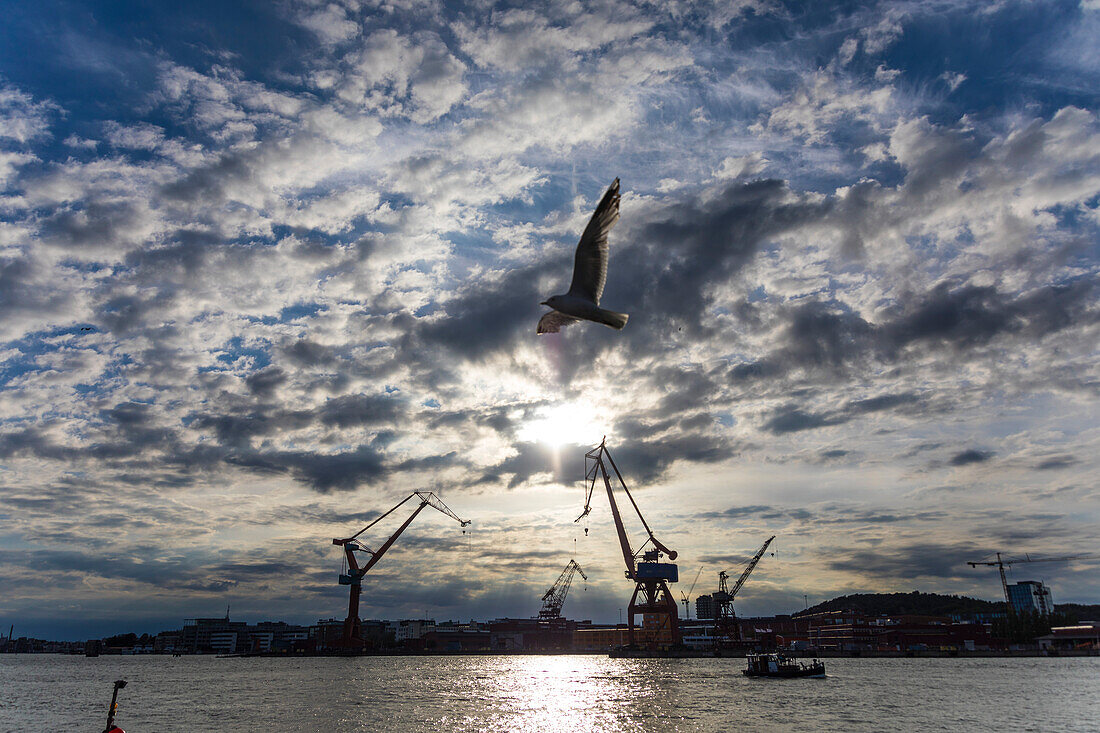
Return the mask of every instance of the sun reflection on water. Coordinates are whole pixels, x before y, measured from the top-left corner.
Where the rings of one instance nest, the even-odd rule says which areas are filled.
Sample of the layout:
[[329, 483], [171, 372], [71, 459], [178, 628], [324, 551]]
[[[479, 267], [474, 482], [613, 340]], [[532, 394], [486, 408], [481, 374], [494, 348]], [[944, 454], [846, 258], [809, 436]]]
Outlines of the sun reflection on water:
[[479, 680], [480, 694], [494, 702], [495, 712], [493, 726], [477, 725], [476, 730], [541, 731], [629, 731], [641, 729], [640, 720], [664, 717], [659, 708], [664, 708], [654, 694], [654, 688], [641, 669], [602, 657], [574, 656], [530, 656], [500, 658], [487, 679]]

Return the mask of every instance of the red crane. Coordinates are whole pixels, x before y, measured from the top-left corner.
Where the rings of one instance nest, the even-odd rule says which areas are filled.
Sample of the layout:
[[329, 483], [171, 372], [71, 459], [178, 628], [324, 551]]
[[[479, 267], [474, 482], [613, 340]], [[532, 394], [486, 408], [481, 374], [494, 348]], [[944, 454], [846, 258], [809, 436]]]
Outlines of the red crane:
[[[672, 646], [680, 643], [677, 605], [666, 583], [678, 581], [678, 566], [672, 563], [660, 562], [662, 555], [667, 555], [669, 560], [675, 560], [678, 554], [657, 540], [633, 498], [607, 448], [605, 438], [600, 445], [586, 453], [586, 500], [583, 512], [575, 521], [579, 521], [590, 513], [592, 497], [597, 478], [602, 478], [609, 501], [626, 568], [625, 576], [636, 583], [627, 611], [629, 645], [635, 646], [635, 615], [643, 613], [643, 625], [646, 616], [661, 618], [649, 643], [655, 648], [662, 630], [667, 627]], [[610, 465], [649, 537], [636, 551], [632, 550], [613, 491], [606, 464]], [[653, 549], [644, 549], [651, 544]]]
[[[415, 491], [388, 511], [377, 518], [361, 530], [348, 538], [332, 540], [333, 545], [343, 546], [348, 567], [348, 573], [339, 575], [339, 584], [350, 586], [350, 593], [348, 615], [344, 623], [342, 645], [348, 648], [362, 647], [361, 624], [358, 613], [363, 578], [378, 562], [403, 532], [426, 506], [430, 506], [459, 522], [462, 528], [470, 524], [470, 520], [462, 520], [432, 492]], [[420, 500], [419, 505], [402, 525], [375, 551], [360, 543], [357, 539], [360, 535], [391, 514], [415, 496]], [[355, 552], [364, 552], [371, 558], [364, 566], [359, 565]]]

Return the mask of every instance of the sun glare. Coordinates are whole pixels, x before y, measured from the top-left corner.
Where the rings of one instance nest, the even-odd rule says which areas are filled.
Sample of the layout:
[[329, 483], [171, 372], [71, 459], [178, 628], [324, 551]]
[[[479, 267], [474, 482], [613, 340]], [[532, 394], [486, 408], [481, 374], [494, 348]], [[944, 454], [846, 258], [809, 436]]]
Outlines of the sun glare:
[[530, 420], [518, 435], [524, 441], [537, 442], [554, 447], [558, 447], [569, 443], [582, 444], [599, 441], [602, 429], [597, 423], [594, 412], [589, 408], [570, 403], [541, 409], [534, 418]]

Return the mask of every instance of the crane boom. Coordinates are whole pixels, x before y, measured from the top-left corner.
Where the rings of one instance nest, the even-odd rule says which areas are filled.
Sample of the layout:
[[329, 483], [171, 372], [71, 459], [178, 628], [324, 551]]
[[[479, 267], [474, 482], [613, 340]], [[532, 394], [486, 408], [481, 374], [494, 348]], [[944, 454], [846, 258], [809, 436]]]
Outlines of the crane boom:
[[1091, 554], [1045, 558], [1031, 558], [1027, 554], [1022, 558], [1003, 558], [1001, 552], [996, 552], [997, 559], [993, 561], [970, 561], [966, 563], [972, 567], [985, 566], [994, 566], [998, 567], [1001, 583], [1006, 605], [1006, 613], [1013, 613], [1013, 606], [1008, 588], [1007, 578], [1004, 567], [1019, 563], [1032, 563], [1045, 562], [1068, 561], [1082, 559], [1094, 559], [1100, 557], [1096, 554]]
[[966, 563], [972, 566], [983, 565], [998, 565], [1003, 563], [1006, 566], [1022, 563], [1034, 563], [1049, 562], [1068, 561], [1082, 559], [1095, 559], [1100, 558], [1100, 555], [1090, 554], [1043, 558], [1031, 558], [1027, 554], [1022, 558], [1018, 558], [1000, 559], [1000, 553], [997, 553], [1000, 561], [970, 562]]
[[[674, 646], [680, 643], [680, 631], [677, 616], [677, 607], [667, 583], [678, 581], [678, 567], [670, 562], [661, 562], [662, 553], [674, 561], [678, 554], [656, 539], [607, 449], [605, 438], [599, 445], [585, 453], [585, 469], [586, 496], [584, 510], [575, 521], [579, 521], [590, 513], [592, 498], [598, 477], [602, 479], [608, 498], [626, 570], [625, 577], [635, 582], [635, 589], [627, 608], [628, 644], [633, 646], [635, 639], [635, 617], [641, 613], [646, 624], [652, 619], [657, 625], [648, 633], [650, 646], [656, 648], [661, 634], [667, 634], [667, 641]], [[620, 486], [627, 496], [648, 536], [636, 551], [631, 546], [613, 490], [608, 464], [615, 473]]]
[[766, 541], [750, 561], [745, 569], [734, 585], [733, 589], [729, 593], [731, 602], [734, 597], [744, 584], [757, 565], [770, 544], [776, 538], [773, 536]]
[[419, 497], [422, 501], [458, 522], [462, 528], [470, 524], [470, 520], [463, 520], [459, 517], [433, 492], [427, 492], [417, 491], [413, 493]]
[[560, 617], [563, 604], [570, 588], [574, 573], [579, 573], [587, 581], [587, 577], [577, 562], [571, 559], [554, 584], [542, 595], [543, 606], [539, 613], [539, 619], [544, 620], [556, 619]]
[[[1003, 593], [1006, 605], [1006, 613], [1011, 613], [1013, 608], [1009, 592], [1005, 570], [1006, 563], [1002, 558], [1000, 552], [996, 552], [997, 561], [976, 561], [966, 563], [972, 567], [976, 567], [980, 565], [989, 566], [998, 566], [1000, 578]], [[1011, 561], [1006, 564], [1011, 564]]]
[[681, 592], [682, 601], [685, 608], [685, 619], [690, 620], [690, 596], [701, 575], [704, 566], [700, 566], [696, 576], [687, 592]]
[[733, 600], [755, 568], [771, 543], [776, 538], [773, 536], [768, 538], [748, 563], [731, 590], [727, 583], [729, 575], [726, 571], [719, 572], [719, 590], [712, 595], [717, 607], [715, 644], [719, 644], [719, 639], [723, 637], [735, 640], [740, 639], [740, 631], [733, 606]]
[[[646, 544], [652, 544], [657, 551], [666, 554], [670, 560], [676, 560], [677, 552], [668, 548], [656, 538], [636, 503], [606, 446], [606, 437], [599, 446], [585, 454], [586, 462], [586, 501], [582, 513], [574, 522], [578, 522], [589, 514], [597, 477], [602, 479], [609, 501], [626, 569], [626, 577], [634, 580], [637, 571], [636, 564], [637, 556], [641, 554]], [[631, 547], [614, 494], [608, 471], [604, 462], [605, 457], [610, 464], [624, 492], [629, 499], [648, 536], [647, 540], [635, 551]]]

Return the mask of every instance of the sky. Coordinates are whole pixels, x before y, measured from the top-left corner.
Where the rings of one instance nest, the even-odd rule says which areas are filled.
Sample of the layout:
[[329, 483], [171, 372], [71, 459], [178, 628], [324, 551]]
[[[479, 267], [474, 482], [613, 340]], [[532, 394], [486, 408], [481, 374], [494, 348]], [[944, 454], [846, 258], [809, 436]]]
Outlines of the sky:
[[[60, 639], [177, 628], [190, 616], [308, 622], [347, 614], [337, 537], [347, 537], [415, 490], [435, 491], [470, 527], [427, 508], [364, 581], [363, 618], [480, 619], [535, 616], [542, 595], [572, 557], [584, 568], [564, 606], [566, 616], [613, 623], [631, 595], [605, 497], [596, 495], [588, 522], [573, 522], [583, 508], [584, 453], [604, 437], [657, 538], [679, 552], [680, 592], [711, 592], [771, 535], [778, 537], [735, 603], [739, 615], [788, 613], [843, 593], [920, 591], [1000, 598], [996, 569], [966, 566], [995, 552], [1051, 558], [1100, 551], [1100, 301], [1100, 2], [995, 0], [798, 3], [773, 0], [460, 4], [413, 0], [10, 3], [0, 30], [0, 600], [0, 623], [23, 635]], [[631, 314], [622, 332], [587, 323], [536, 338], [541, 301], [568, 288], [575, 244], [600, 196], [617, 176], [622, 180], [621, 219], [612, 231], [604, 307]], [[1010, 580], [1045, 580], [1056, 602], [1100, 603], [1100, 560], [1012, 566]], [[374, 548], [406, 517], [407, 505], [362, 536]]]

